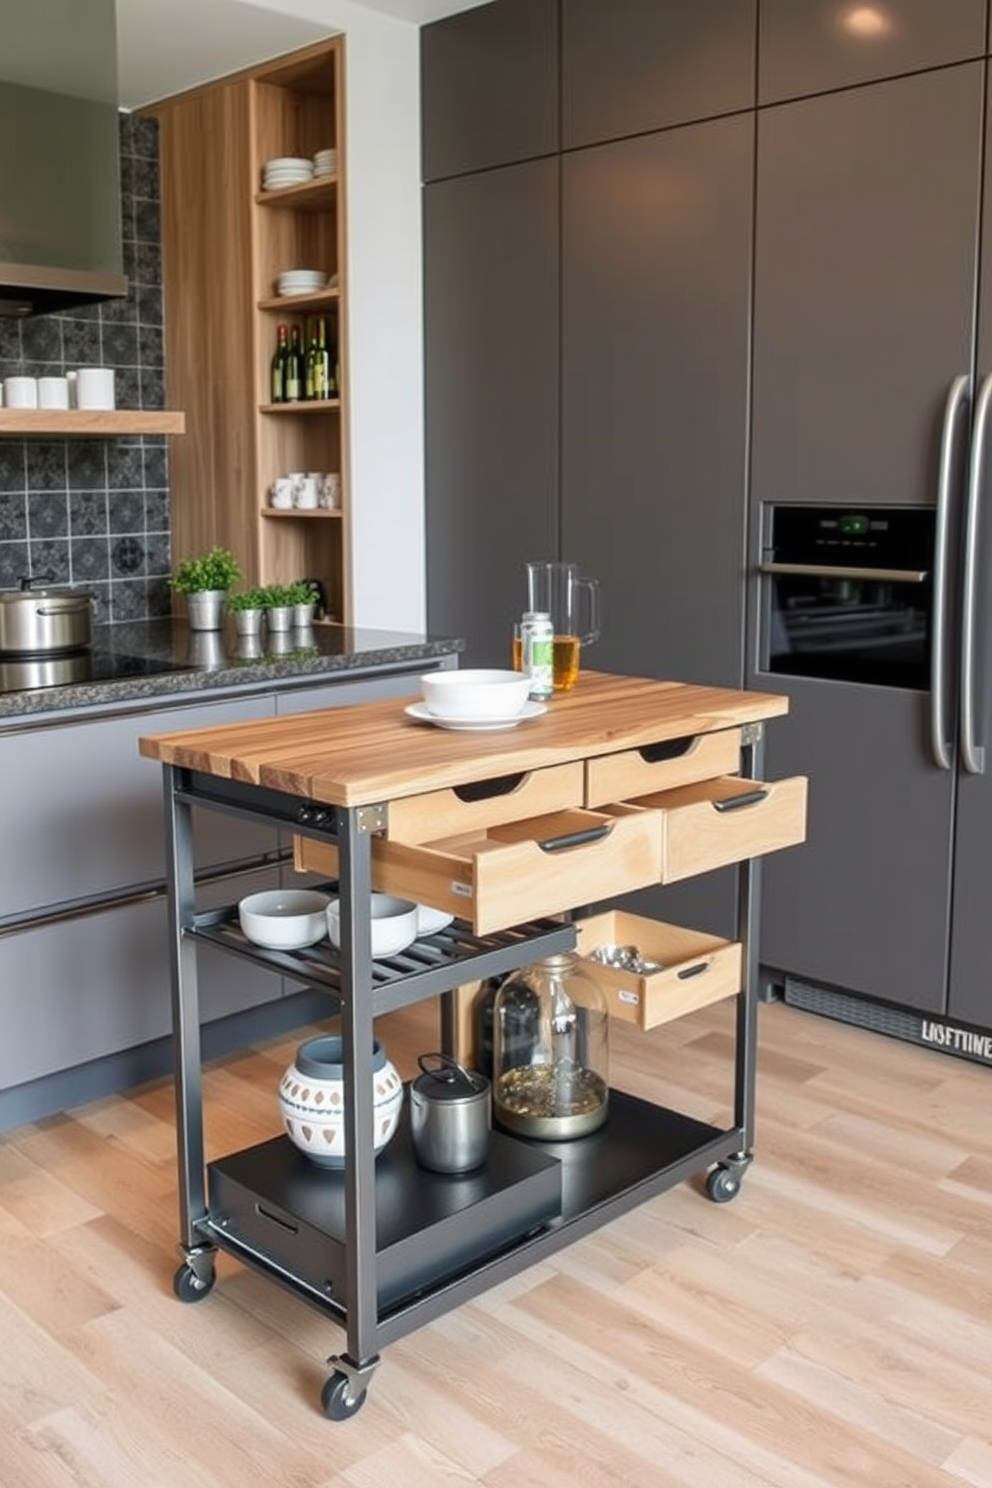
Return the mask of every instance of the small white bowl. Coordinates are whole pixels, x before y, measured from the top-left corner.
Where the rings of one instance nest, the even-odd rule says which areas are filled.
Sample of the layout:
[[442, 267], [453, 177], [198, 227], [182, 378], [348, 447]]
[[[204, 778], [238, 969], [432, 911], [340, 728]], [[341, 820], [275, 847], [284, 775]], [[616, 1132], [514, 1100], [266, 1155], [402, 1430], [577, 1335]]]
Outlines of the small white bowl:
[[327, 895], [313, 890], [285, 889], [258, 892], [242, 899], [238, 904], [239, 920], [244, 935], [255, 944], [268, 949], [301, 949], [316, 943], [324, 937], [327, 931], [326, 912], [329, 900]]
[[458, 721], [496, 721], [517, 717], [527, 705], [531, 679], [524, 673], [508, 670], [486, 669], [466, 669], [434, 672], [420, 677], [421, 692], [425, 706], [437, 718]]
[[[371, 949], [374, 958], [385, 957], [399, 953], [415, 941], [418, 931], [417, 905], [411, 901], [380, 893], [372, 893], [371, 898]], [[329, 937], [333, 945], [340, 947], [339, 900], [331, 899], [326, 908], [326, 924]]]
[[454, 915], [428, 905], [417, 904], [417, 933], [418, 937], [435, 934], [449, 926], [454, 921]]

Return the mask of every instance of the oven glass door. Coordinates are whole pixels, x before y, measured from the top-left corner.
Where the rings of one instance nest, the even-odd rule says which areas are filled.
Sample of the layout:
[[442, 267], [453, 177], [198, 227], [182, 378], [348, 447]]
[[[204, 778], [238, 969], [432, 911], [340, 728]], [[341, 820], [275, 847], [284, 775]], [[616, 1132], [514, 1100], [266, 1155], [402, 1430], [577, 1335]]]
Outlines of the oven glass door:
[[778, 507], [771, 509], [771, 539], [763, 551], [763, 666], [773, 673], [923, 690], [929, 687], [934, 513], [928, 508], [853, 512], [815, 507]]

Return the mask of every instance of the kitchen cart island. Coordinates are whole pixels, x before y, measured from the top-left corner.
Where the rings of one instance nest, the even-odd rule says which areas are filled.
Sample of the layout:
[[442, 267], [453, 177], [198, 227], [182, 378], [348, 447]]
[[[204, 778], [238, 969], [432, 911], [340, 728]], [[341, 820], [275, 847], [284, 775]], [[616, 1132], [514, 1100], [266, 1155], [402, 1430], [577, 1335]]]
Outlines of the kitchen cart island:
[[[752, 1154], [756, 1031], [755, 970], [759, 857], [805, 836], [806, 780], [760, 783], [763, 723], [787, 711], [784, 697], [588, 672], [541, 715], [502, 731], [452, 731], [412, 719], [402, 698], [360, 704], [308, 715], [142, 737], [141, 753], [163, 765], [170, 900], [182, 1261], [173, 1288], [184, 1302], [204, 1298], [214, 1284], [216, 1251], [231, 1253], [343, 1324], [347, 1341], [322, 1392], [322, 1406], [333, 1420], [358, 1411], [384, 1345], [687, 1177], [708, 1169], [707, 1190], [716, 1201], [733, 1197]], [[660, 968], [637, 976], [597, 966], [613, 1013], [649, 1028], [721, 998], [737, 998], [733, 1122], [726, 1130], [613, 1089], [605, 1126], [575, 1141], [541, 1142], [494, 1131], [486, 1166], [465, 1175], [437, 1175], [415, 1166], [405, 1114], [396, 1137], [375, 1160], [371, 1068], [375, 1017], [426, 997], [439, 998], [441, 1046], [458, 1048], [459, 989], [579, 944], [611, 918], [574, 918], [580, 906], [601, 906], [620, 894], [732, 864], [738, 864], [738, 928], [735, 942], [646, 921]], [[205, 1165], [197, 965], [197, 943], [209, 943], [328, 992], [328, 1011], [340, 1019], [345, 1097], [345, 1164], [339, 1172], [316, 1167], [283, 1135]], [[198, 913], [193, 894], [192, 821], [199, 809], [266, 821], [294, 836], [297, 867], [333, 877], [340, 899], [341, 951], [324, 942], [301, 952], [263, 951], [241, 935], [236, 906]], [[374, 887], [455, 913], [452, 925], [386, 961], [372, 961], [368, 895]]]

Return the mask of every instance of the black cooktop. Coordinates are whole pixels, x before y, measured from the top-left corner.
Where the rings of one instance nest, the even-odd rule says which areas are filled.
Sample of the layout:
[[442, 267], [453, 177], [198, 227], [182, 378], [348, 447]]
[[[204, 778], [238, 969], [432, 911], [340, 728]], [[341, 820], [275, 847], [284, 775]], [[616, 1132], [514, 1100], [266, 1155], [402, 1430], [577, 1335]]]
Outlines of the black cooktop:
[[0, 693], [34, 690], [79, 683], [109, 682], [190, 670], [191, 668], [173, 660], [147, 656], [136, 656], [98, 650], [91, 650], [60, 654], [41, 654], [34, 656], [0, 656]]

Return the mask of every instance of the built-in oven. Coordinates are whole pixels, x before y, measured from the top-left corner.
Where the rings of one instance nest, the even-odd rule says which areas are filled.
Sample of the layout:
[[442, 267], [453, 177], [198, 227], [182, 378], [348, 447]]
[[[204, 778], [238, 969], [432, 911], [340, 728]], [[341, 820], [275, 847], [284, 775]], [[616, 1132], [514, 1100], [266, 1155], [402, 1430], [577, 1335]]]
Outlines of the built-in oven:
[[930, 686], [930, 640], [935, 514], [933, 508], [865, 508], [782, 504], [767, 506], [762, 515], [760, 669], [773, 673], [924, 690]]

